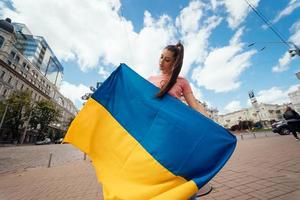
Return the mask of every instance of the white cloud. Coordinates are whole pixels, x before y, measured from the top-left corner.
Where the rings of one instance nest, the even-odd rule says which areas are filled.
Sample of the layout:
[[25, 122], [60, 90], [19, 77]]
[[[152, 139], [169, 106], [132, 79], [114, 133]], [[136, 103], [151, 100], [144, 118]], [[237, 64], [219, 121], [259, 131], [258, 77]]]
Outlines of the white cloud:
[[272, 24], [274, 24], [278, 22], [278, 21], [284, 17], [289, 15], [295, 10], [300, 7], [300, 1], [295, 0], [291, 0], [288, 5], [288, 6], [284, 8], [281, 12], [280, 11], [278, 15], [277, 13], [277, 16], [272, 20]]
[[215, 17], [217, 16], [213, 16], [211, 17], [210, 17], [204, 22], [199, 30], [192, 32], [190, 32], [182, 36], [182, 39], [185, 46], [185, 56], [183, 65], [184, 67], [182, 70], [182, 74], [185, 75], [188, 73], [192, 66], [193, 65], [203, 63], [207, 54], [209, 42], [209, 38], [214, 28], [216, 28], [220, 23], [222, 19], [223, 18]]
[[205, 61], [203, 67], [199, 66], [193, 70], [192, 79], [196, 82], [198, 86], [204, 86], [206, 89], [213, 90], [216, 92], [225, 92], [229, 91], [234, 90], [240, 87], [239, 77], [250, 65], [250, 58], [255, 54], [254, 50], [243, 52], [243, 43], [240, 42], [240, 38], [242, 34], [243, 28], [240, 28], [235, 34], [230, 41], [230, 45], [220, 48], [215, 49], [211, 52], [210, 52]]
[[216, 0], [210, 0], [211, 6], [213, 11], [216, 11], [217, 7], [220, 5], [220, 1]]
[[63, 80], [61, 87], [60, 86], [60, 91], [63, 95], [67, 97], [75, 104], [77, 108], [79, 108], [81, 107], [83, 102], [85, 102], [80, 98], [84, 95], [91, 92], [89, 88], [89, 87], [86, 86], [82, 84], [76, 85], [74, 85], [68, 82], [64, 81]]
[[187, 74], [193, 64], [201, 63], [207, 54], [208, 40], [213, 29], [221, 22], [221, 18], [214, 16], [207, 18], [207, 11], [212, 7], [203, 4], [201, 1], [191, 1], [187, 7], [182, 9], [179, 16], [174, 20], [165, 14], [154, 19], [149, 11], [145, 11], [144, 16], [144, 25], [139, 32], [134, 32], [133, 23], [120, 15], [121, 2], [118, 0], [104, 0], [100, 1], [96, 0], [83, 1], [77, 0], [65, 0], [59, 1], [44, 0], [37, 3], [33, 0], [11, 0], [15, 10], [11, 10], [6, 6], [0, 3], [0, 11], [3, 16], [10, 17], [13, 21], [24, 23], [29, 27], [33, 34], [45, 37], [47, 41], [59, 59], [67, 61], [73, 60], [77, 62], [83, 71], [96, 68], [100, 72], [102, 66], [106, 67], [117, 66], [121, 63], [126, 63], [143, 76], [146, 77], [158, 72], [158, 60], [160, 52], [165, 45], [172, 43], [176, 43], [177, 39], [181, 38], [185, 46], [185, 54], [184, 67], [182, 73], [183, 75]]
[[[130, 47], [134, 50], [132, 56], [132, 65], [136, 71], [145, 77], [147, 77], [153, 73], [157, 72], [160, 52], [171, 40], [174, 40], [175, 29], [174, 24], [172, 20], [169, 16], [165, 15], [160, 16], [160, 18], [156, 20], [157, 19], [152, 18], [151, 14], [147, 11], [145, 11], [145, 20], [143, 29], [137, 34], [133, 34], [133, 37], [129, 40], [130, 44]], [[127, 51], [127, 48], [124, 50]]]
[[292, 59], [289, 53], [287, 52], [278, 60], [278, 64], [272, 68], [272, 72], [281, 72], [285, 71], [289, 69], [289, 65]]
[[[295, 84], [297, 85], [292, 85], [287, 88], [283, 88], [275, 87], [275, 86], [271, 88], [266, 90], [262, 90], [258, 92], [258, 94], [256, 98], [258, 102], [258, 103], [277, 104], [289, 103], [290, 101], [288, 94], [292, 92], [297, 90], [300, 85], [300, 84]], [[249, 99], [248, 101], [248, 105], [251, 105]]]
[[234, 35], [231, 39], [229, 43], [231, 46], [238, 45], [239, 45], [240, 42], [241, 44], [241, 37], [243, 33], [244, 29], [243, 27], [239, 29], [238, 29]]
[[233, 112], [241, 109], [240, 101], [235, 100], [233, 101], [232, 101], [226, 105], [224, 109], [229, 112]]
[[[237, 28], [240, 24], [244, 21], [248, 14], [251, 10], [247, 3], [245, 1], [241, 0], [240, 1], [234, 0], [221, 0], [219, 5], [224, 5], [228, 14], [227, 20], [230, 27], [233, 29]], [[258, 6], [260, 0], [253, 0], [250, 2], [254, 8]]]
[[[279, 57], [278, 63], [276, 66], [272, 67], [272, 72], [282, 72], [288, 70], [290, 66], [289, 66], [291, 62], [295, 59], [295, 57], [291, 57], [289, 53], [287, 52], [285, 52], [283, 56], [280, 59]], [[296, 45], [300, 45], [300, 20], [295, 23], [294, 23], [290, 29], [290, 31], [292, 34], [288, 40]], [[293, 50], [293, 46], [291, 44], [292, 48]]]
[[293, 85], [288, 88], [286, 92], [288, 94], [297, 90], [300, 86], [300, 84], [295, 84], [297, 85]]
[[287, 102], [288, 102], [288, 97], [286, 93], [282, 90], [281, 89], [276, 87], [273, 87], [268, 90], [263, 90], [259, 92], [258, 93], [257, 99], [260, 103], [281, 104]]
[[99, 71], [98, 72], [99, 75], [104, 79], [106, 79], [110, 74], [104, 67], [100, 67]]
[[[3, 16], [11, 17], [13, 21], [25, 23], [35, 35], [41, 35], [45, 37], [47, 41], [54, 51], [58, 58], [66, 60], [76, 58], [82, 69], [88, 69], [96, 66], [100, 57], [104, 57], [111, 52], [112, 47], [110, 46], [119, 42], [121, 46], [124, 45], [123, 37], [126, 33], [121, 22], [120, 18], [117, 13], [120, 6], [120, 2], [116, 0], [105, 0], [101, 1], [93, 0], [86, 1], [72, 0], [55, 1], [47, 0], [37, 2], [33, 0], [12, 0], [15, 11], [8, 8], [2, 8]], [[132, 23], [128, 22], [124, 25], [132, 29]]]
[[[176, 26], [181, 34], [181, 38], [183, 43], [185, 47], [185, 56], [184, 60], [183, 67], [181, 74], [186, 75], [194, 64], [203, 63], [204, 58], [207, 56], [208, 40], [214, 28], [216, 28], [221, 22], [222, 18], [214, 16], [208, 17], [206, 11], [211, 8], [200, 1], [192, 1], [188, 6], [181, 10], [180, 14], [176, 19]], [[205, 20], [201, 20], [205, 18]]]
[[83, 71], [93, 68], [100, 68], [98, 64], [106, 66], [116, 66], [124, 62], [128, 64], [144, 76], [150, 75], [157, 67], [160, 50], [173, 38], [174, 28], [174, 24], [168, 16], [164, 15], [157, 20], [152, 18], [149, 12], [145, 11], [145, 21], [151, 19], [153, 23], [145, 23], [145, 25], [139, 33], [134, 32], [132, 23], [119, 15], [119, 11], [121, 4], [119, 0], [104, 0], [100, 1], [96, 0], [83, 1], [77, 0], [67, 0], [57, 1], [45, 0], [37, 2], [33, 0], [11, 0], [15, 10], [11, 10], [2, 4], [0, 10], [3, 16], [10, 17], [13, 21], [18, 22], [25, 23], [34, 34], [44, 36], [51, 47], [60, 60], [73, 60], [77, 61]]
[[290, 31], [292, 34], [289, 39], [289, 41], [290, 41], [297, 45], [300, 45], [300, 20], [298, 20], [298, 21], [294, 23], [290, 29]]
[[178, 28], [179, 26], [182, 33], [185, 34], [189, 32], [194, 32], [198, 30], [199, 28], [199, 22], [201, 18], [203, 15], [203, 10], [201, 10], [205, 7], [204, 3], [203, 3], [199, 1], [192, 1], [188, 6], [181, 10], [180, 14], [181, 15], [177, 17], [176, 21], [176, 25]]

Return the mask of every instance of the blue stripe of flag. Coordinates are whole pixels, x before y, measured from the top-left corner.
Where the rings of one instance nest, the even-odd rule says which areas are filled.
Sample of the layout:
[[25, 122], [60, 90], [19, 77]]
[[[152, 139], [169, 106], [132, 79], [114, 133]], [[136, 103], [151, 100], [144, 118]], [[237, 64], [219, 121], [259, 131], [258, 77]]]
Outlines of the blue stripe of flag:
[[236, 144], [236, 138], [232, 134], [222, 127], [173, 97], [168, 95], [161, 99], [156, 98], [155, 94], [160, 90], [124, 64], [121, 64], [101, 86], [92, 96], [92, 97], [109, 111], [112, 115], [154, 158], [170, 171], [176, 175], [181, 176], [189, 180], [193, 179], [199, 188], [207, 182], [222, 168], [233, 152]]

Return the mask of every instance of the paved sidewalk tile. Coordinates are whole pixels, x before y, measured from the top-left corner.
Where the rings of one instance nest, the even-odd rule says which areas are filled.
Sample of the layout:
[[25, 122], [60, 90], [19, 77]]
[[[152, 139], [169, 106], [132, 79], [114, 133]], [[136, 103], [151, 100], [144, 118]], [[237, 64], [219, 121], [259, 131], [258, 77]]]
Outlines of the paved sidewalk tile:
[[[255, 139], [239, 140], [237, 147], [232, 157], [226, 165], [209, 183], [213, 188], [212, 192], [205, 196], [197, 198], [203, 200], [270, 200], [300, 200], [300, 142], [296, 142], [292, 136], [284, 136], [280, 137], [260, 137]], [[29, 168], [18, 170], [10, 171], [3, 167], [0, 176], [0, 200], [84, 200], [103, 200], [101, 186], [97, 181], [92, 165], [89, 160], [84, 161], [77, 158], [82, 158], [82, 154], [78, 154], [72, 150], [72, 154], [77, 155], [76, 159], [65, 162], [61, 156], [56, 165], [50, 168], [43, 167]], [[9, 149], [5, 149], [7, 159], [9, 154]], [[15, 169], [19, 166], [26, 166], [18, 164]], [[30, 164], [35, 163], [31, 159]], [[1, 160], [1, 149], [0, 150], [0, 162]]]

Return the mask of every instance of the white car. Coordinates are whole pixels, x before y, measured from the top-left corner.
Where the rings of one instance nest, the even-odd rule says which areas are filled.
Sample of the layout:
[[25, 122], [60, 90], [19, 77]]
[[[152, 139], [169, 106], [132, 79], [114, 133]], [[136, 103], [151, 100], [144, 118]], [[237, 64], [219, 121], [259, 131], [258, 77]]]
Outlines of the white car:
[[51, 139], [49, 138], [45, 138], [45, 139], [41, 141], [38, 141], [34, 144], [38, 145], [49, 144], [51, 143]]

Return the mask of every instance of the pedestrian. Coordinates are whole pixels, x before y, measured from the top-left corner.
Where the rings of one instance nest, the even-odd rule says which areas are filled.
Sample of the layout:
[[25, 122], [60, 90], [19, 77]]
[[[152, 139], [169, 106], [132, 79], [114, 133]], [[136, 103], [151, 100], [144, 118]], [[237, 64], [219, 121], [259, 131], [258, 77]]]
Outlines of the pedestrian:
[[297, 131], [299, 131], [300, 127], [300, 116], [295, 110], [288, 106], [287, 106], [285, 111], [283, 115], [283, 116], [287, 121], [288, 127], [289, 129], [292, 133], [296, 139], [297, 140], [299, 141], [299, 137], [297, 135]]
[[[161, 90], [156, 94], [156, 97], [161, 98], [167, 93], [174, 97], [178, 99], [186, 102], [190, 107], [208, 117], [208, 114], [205, 109], [204, 106], [199, 103], [194, 96], [192, 90], [188, 81], [183, 77], [179, 76], [182, 67], [184, 54], [184, 46], [179, 42], [175, 45], [167, 45], [163, 50], [160, 57], [159, 62], [159, 66], [161, 73], [158, 75], [149, 77], [149, 81]], [[202, 188], [205, 193], [210, 192], [212, 188], [209, 184]], [[204, 192], [200, 189], [197, 195], [204, 195]], [[196, 199], [196, 195], [195, 195], [190, 199]]]

